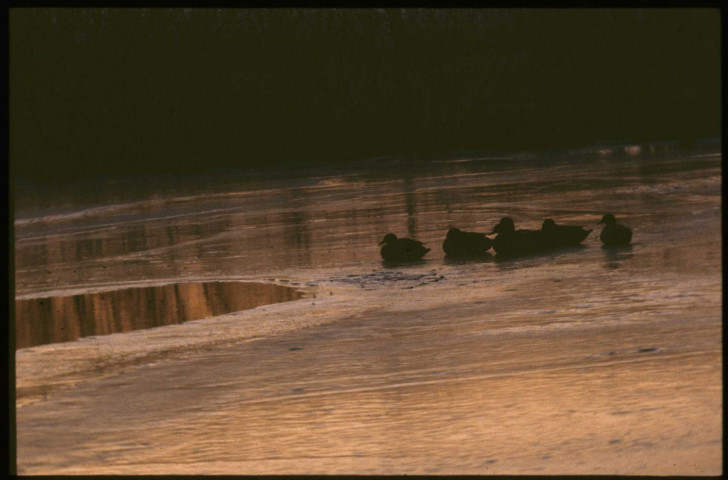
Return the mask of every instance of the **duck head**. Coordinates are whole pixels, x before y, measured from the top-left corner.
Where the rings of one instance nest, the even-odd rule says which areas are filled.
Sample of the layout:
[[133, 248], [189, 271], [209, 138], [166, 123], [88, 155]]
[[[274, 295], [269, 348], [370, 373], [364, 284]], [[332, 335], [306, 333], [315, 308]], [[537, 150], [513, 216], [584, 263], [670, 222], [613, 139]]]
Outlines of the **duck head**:
[[552, 219], [545, 219], [542, 225], [542, 231], [546, 232], [551, 231], [555, 228], [556, 225], [554, 220]]
[[394, 233], [389, 233], [384, 236], [383, 240], [379, 243], [380, 246], [384, 244], [389, 244], [393, 243], [397, 241], [397, 237]]
[[515, 226], [513, 220], [509, 217], [503, 217], [497, 225], [496, 225], [491, 233], [492, 234], [498, 233], [501, 234], [513, 232], [515, 231]]
[[447, 233], [446, 238], [454, 238], [459, 234], [462, 232], [457, 228], [451, 228]]
[[599, 224], [613, 225], [616, 224], [616, 218], [610, 213], [606, 213], [598, 223]]

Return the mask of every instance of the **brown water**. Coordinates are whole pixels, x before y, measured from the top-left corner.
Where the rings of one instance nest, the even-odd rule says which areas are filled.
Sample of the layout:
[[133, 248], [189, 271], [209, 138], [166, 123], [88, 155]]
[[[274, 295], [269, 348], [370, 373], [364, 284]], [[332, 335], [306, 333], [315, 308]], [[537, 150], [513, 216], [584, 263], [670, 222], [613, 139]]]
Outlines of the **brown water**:
[[[287, 473], [588, 474], [719, 474], [722, 470], [720, 154], [710, 151], [649, 153], [627, 148], [628, 155], [589, 152], [446, 160], [418, 165], [383, 163], [340, 169], [312, 169], [285, 176], [211, 176], [199, 179], [155, 178], [125, 183], [120, 179], [90, 191], [77, 187], [42, 193], [21, 187], [16, 222], [17, 299], [26, 300], [177, 283], [250, 281], [293, 286], [306, 293], [302, 299], [170, 326], [21, 349], [17, 351], [18, 465], [23, 474]], [[520, 228], [538, 228], [544, 218], [596, 228], [581, 248], [512, 260], [446, 261], [440, 245], [449, 227], [488, 232], [507, 213]], [[376, 243], [388, 232], [416, 237], [433, 249], [421, 263], [394, 268], [383, 266]], [[609, 211], [634, 230], [632, 247], [612, 251], [601, 248], [596, 221]]]
[[187, 283], [107, 291], [87, 294], [16, 300], [15, 304], [16, 320], [16, 348], [24, 348], [37, 345], [70, 341], [93, 335], [105, 335], [180, 323], [248, 309], [263, 305], [300, 299], [302, 294], [291, 288], [273, 284], [257, 283], [208, 282], [204, 283]]

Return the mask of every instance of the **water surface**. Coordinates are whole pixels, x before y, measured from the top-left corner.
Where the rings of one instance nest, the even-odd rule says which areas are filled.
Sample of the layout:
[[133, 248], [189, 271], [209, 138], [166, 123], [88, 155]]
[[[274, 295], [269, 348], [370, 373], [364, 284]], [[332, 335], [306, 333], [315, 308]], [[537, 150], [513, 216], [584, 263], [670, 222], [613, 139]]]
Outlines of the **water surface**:
[[186, 322], [257, 307], [268, 304], [299, 299], [302, 294], [291, 288], [274, 284], [247, 282], [210, 282], [206, 283], [184, 283], [152, 287], [132, 288], [69, 296], [62, 296], [16, 300], [15, 304], [16, 320], [16, 349], [44, 344], [71, 341], [82, 337], [118, 333]]
[[[279, 175], [228, 173], [198, 178], [154, 177], [42, 192], [22, 185], [16, 205], [16, 298], [29, 301], [60, 295], [89, 295], [111, 289], [138, 288], [174, 283], [249, 281], [296, 287], [307, 293], [300, 299], [180, 324], [17, 350], [18, 464], [24, 474], [286, 473], [583, 474], [717, 474], [722, 471], [721, 282], [721, 152], [612, 147], [593, 150], [489, 157], [469, 156], [420, 163], [386, 160], [346, 167], [309, 168]], [[544, 218], [595, 229], [580, 248], [509, 260], [447, 261], [440, 247], [449, 227], [488, 232], [506, 214], [521, 228], [539, 228]], [[393, 268], [382, 264], [377, 244], [386, 232], [422, 239], [432, 250], [420, 263]], [[608, 211], [634, 230], [632, 246], [620, 250], [601, 248], [599, 218]]]

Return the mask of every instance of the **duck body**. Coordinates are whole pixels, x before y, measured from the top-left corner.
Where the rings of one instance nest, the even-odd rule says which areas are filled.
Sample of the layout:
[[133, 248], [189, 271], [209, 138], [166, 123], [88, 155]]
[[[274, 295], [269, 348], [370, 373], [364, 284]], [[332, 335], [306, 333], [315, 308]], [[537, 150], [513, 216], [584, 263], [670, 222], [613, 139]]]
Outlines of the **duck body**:
[[493, 247], [497, 254], [503, 256], [514, 256], [531, 254], [541, 252], [548, 249], [544, 239], [543, 231], [537, 230], [526, 230], [524, 229], [516, 230], [513, 221], [510, 217], [503, 217], [491, 233], [498, 233], [498, 235], [493, 241]]
[[452, 228], [448, 232], [442, 246], [443, 250], [448, 256], [455, 257], [464, 257], [485, 255], [492, 245], [493, 241], [483, 233], [471, 232], [462, 231], [456, 228]]
[[391, 233], [386, 235], [379, 245], [383, 245], [380, 252], [383, 259], [389, 262], [404, 262], [418, 260], [422, 258], [431, 249], [424, 246], [422, 242], [408, 238], [398, 238]]
[[616, 222], [616, 218], [611, 214], [605, 214], [599, 224], [606, 224], [600, 235], [600, 239], [605, 246], [615, 246], [626, 245], [631, 242], [632, 234], [631, 229]]
[[574, 246], [581, 244], [592, 230], [587, 230], [580, 226], [557, 225], [552, 219], [546, 219], [543, 223], [541, 230], [545, 246], [552, 249]]

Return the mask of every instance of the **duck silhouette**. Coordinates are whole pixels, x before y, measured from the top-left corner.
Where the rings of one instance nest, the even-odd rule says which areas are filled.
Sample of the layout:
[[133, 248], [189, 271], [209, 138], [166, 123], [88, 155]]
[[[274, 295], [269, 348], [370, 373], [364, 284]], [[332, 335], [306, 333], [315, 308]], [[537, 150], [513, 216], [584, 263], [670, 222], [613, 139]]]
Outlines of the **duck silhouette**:
[[394, 233], [388, 233], [378, 245], [383, 245], [380, 252], [383, 259], [389, 262], [402, 262], [418, 260], [422, 258], [431, 249], [424, 246], [422, 242], [408, 238], [398, 238]]
[[499, 234], [493, 241], [493, 247], [498, 255], [507, 256], [523, 255], [540, 252], [547, 249], [544, 239], [544, 234], [539, 230], [526, 230], [524, 229], [516, 230], [513, 220], [509, 217], [502, 217], [500, 221], [494, 228], [491, 234]]
[[632, 233], [631, 229], [623, 225], [617, 223], [615, 216], [610, 213], [606, 213], [598, 223], [605, 225], [600, 235], [600, 239], [605, 246], [615, 246], [626, 245], [630, 243], [632, 237]]
[[448, 232], [442, 246], [444, 252], [451, 257], [461, 257], [480, 256], [486, 254], [487, 250], [491, 248], [492, 244], [492, 240], [483, 233], [461, 231], [459, 228], [451, 228]]
[[580, 226], [557, 225], [553, 219], [547, 219], [543, 222], [541, 230], [546, 247], [553, 249], [579, 245], [588, 235], [593, 229], [587, 230]]

